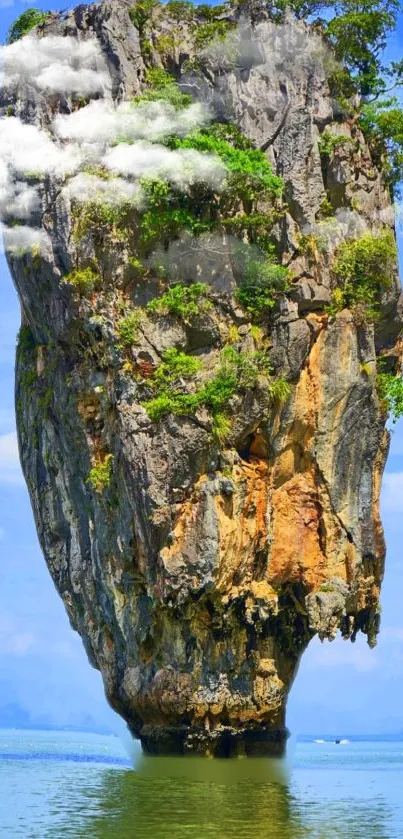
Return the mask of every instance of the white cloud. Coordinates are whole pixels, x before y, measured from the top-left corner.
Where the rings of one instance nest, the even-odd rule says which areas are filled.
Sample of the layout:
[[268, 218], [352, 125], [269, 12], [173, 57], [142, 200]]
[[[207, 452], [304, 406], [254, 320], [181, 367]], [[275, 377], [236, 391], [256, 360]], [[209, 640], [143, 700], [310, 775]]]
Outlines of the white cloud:
[[68, 115], [60, 115], [55, 119], [54, 126], [57, 136], [63, 139], [69, 139], [78, 143], [101, 143], [110, 145], [122, 137], [128, 141], [145, 140], [155, 142], [171, 135], [184, 136], [208, 123], [210, 116], [205, 106], [199, 103], [195, 103], [184, 109], [178, 111], [170, 104], [162, 101], [152, 102], [141, 102], [134, 106], [127, 102], [121, 104], [115, 109], [110, 102], [97, 101]]
[[12, 44], [0, 48], [0, 63], [3, 69], [3, 86], [13, 89], [23, 84], [39, 88], [41, 90], [66, 94], [75, 93], [82, 96], [89, 96], [102, 92], [109, 87], [110, 81], [98, 41], [95, 39], [80, 41], [72, 37], [49, 36], [39, 39], [29, 35]]
[[222, 183], [226, 174], [226, 170], [219, 158], [188, 149], [171, 150], [162, 145], [139, 142], [132, 145], [123, 143], [109, 150], [103, 158], [102, 163], [106, 168], [119, 174], [136, 178], [147, 177], [156, 177], [166, 180], [183, 189], [198, 181], [204, 181], [217, 189]]
[[78, 202], [101, 201], [114, 206], [118, 206], [127, 201], [132, 202], [138, 209], [142, 205], [144, 196], [143, 191], [138, 183], [125, 180], [121, 178], [111, 178], [106, 180], [100, 177], [84, 173], [79, 173], [68, 183], [64, 189], [64, 193]]
[[18, 449], [17, 435], [15, 431], [0, 436], [0, 484], [13, 484], [22, 485], [24, 481], [20, 465]]
[[43, 257], [51, 248], [51, 243], [49, 238], [44, 230], [23, 225], [8, 227], [0, 224], [0, 244], [1, 242], [1, 234], [3, 240], [5, 252], [17, 255], [26, 253], [38, 247]]
[[0, 183], [7, 183], [7, 177], [10, 178], [12, 173], [17, 176], [38, 175], [51, 174], [63, 177], [69, 172], [75, 171], [80, 164], [81, 158], [77, 149], [71, 146], [63, 147], [53, 141], [51, 137], [34, 125], [26, 124], [16, 117], [5, 117], [0, 120], [0, 158], [2, 165], [0, 176]]
[[384, 511], [403, 513], [403, 472], [398, 472], [394, 473], [385, 473], [383, 481], [381, 500], [381, 506]]

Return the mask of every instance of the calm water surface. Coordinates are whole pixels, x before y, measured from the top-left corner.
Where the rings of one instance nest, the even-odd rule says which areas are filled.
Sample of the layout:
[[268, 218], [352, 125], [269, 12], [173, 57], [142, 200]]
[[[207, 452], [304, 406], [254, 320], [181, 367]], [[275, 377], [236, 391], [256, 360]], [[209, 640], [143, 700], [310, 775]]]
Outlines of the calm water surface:
[[0, 839], [52, 839], [68, 837], [95, 839], [298, 839], [302, 837], [323, 839], [403, 839], [403, 742], [373, 743], [298, 743], [287, 767], [263, 761], [218, 761], [143, 759], [137, 754], [133, 763], [118, 738], [89, 734], [42, 732], [0, 731]]

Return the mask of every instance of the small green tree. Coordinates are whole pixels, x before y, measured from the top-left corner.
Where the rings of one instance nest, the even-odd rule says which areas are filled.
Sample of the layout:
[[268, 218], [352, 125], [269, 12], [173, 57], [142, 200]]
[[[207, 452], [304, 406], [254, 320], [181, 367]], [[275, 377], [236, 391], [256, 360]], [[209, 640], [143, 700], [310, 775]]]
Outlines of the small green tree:
[[381, 292], [389, 286], [396, 268], [397, 252], [395, 237], [391, 230], [386, 229], [376, 234], [368, 233], [356, 240], [343, 243], [339, 249], [333, 267], [333, 273], [339, 284], [333, 294], [332, 304], [329, 308], [329, 314], [334, 314], [344, 308], [350, 308], [360, 312], [362, 317], [367, 320], [372, 320], [377, 317]]
[[397, 375], [385, 371], [377, 374], [377, 390], [381, 402], [392, 418], [394, 423], [403, 416], [403, 381], [401, 373]]
[[194, 283], [188, 286], [180, 284], [175, 284], [159, 298], [154, 299], [147, 304], [148, 311], [158, 314], [172, 314], [186, 321], [198, 315], [207, 311], [211, 306], [210, 300], [208, 302], [207, 295], [209, 290], [207, 285], [202, 283]]
[[142, 94], [133, 100], [134, 104], [144, 101], [163, 101], [173, 106], [176, 110], [180, 110], [189, 106], [192, 102], [192, 97], [188, 94], [183, 93], [180, 89], [174, 77], [161, 68], [149, 68], [146, 73], [146, 80], [148, 87]]
[[399, 105], [398, 99], [394, 97], [390, 99], [366, 104], [361, 111], [360, 126], [370, 146], [375, 162], [383, 167], [394, 195], [400, 195], [400, 184], [403, 180], [403, 110]]
[[246, 311], [254, 318], [260, 318], [265, 315], [275, 306], [277, 294], [286, 292], [289, 288], [289, 272], [287, 268], [270, 260], [253, 258], [246, 262], [242, 284], [237, 292], [237, 299]]
[[27, 34], [30, 31], [45, 21], [48, 14], [36, 8], [29, 8], [20, 15], [11, 26], [8, 32], [7, 43], [11, 44], [17, 41]]
[[399, 0], [342, 0], [333, 4], [336, 14], [327, 26], [327, 34], [331, 39], [335, 49], [336, 56], [348, 69], [356, 81], [358, 90], [362, 96], [368, 96], [380, 91], [384, 88], [383, 76], [385, 69], [383, 62], [383, 55], [386, 45], [388, 36], [395, 27], [400, 5]]

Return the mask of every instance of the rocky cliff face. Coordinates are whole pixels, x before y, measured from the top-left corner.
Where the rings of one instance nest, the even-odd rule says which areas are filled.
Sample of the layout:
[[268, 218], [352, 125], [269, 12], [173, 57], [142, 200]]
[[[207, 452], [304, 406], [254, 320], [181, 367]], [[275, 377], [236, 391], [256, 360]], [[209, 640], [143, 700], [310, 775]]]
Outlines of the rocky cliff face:
[[[163, 67], [180, 82], [182, 91], [209, 106], [215, 120], [234, 123], [256, 148], [263, 147], [274, 172], [284, 180], [283, 199], [269, 230], [279, 261], [290, 268], [289, 290], [274, 293], [274, 305], [254, 321], [236, 297], [244, 276], [234, 255], [236, 234], [217, 224], [197, 237], [176, 234], [159, 247], [177, 281], [205, 283], [208, 304], [182, 317], [163, 305], [156, 311], [146, 305], [166, 292], [171, 279], [148, 259], [145, 272], [133, 261], [139, 217], [134, 210], [123, 225], [101, 213], [83, 221], [83, 209], [55, 175], [41, 179], [37, 220], [50, 238], [41, 252], [9, 252], [10, 269], [22, 304], [23, 324], [17, 359], [17, 412], [22, 462], [45, 559], [74, 628], [80, 633], [91, 663], [101, 671], [109, 701], [149, 752], [280, 753], [285, 745], [285, 703], [300, 658], [313, 636], [354, 638], [362, 630], [373, 644], [379, 625], [379, 595], [384, 563], [384, 542], [378, 507], [381, 478], [388, 447], [385, 411], [376, 390], [376, 356], [385, 355], [392, 367], [399, 356], [400, 293], [393, 253], [377, 319], [366, 318], [357, 304], [328, 308], [340, 281], [331, 267], [340, 244], [369, 230], [375, 235], [393, 227], [390, 197], [353, 120], [345, 121], [328, 88], [326, 50], [318, 35], [291, 21], [279, 27], [269, 22], [263, 5], [224, 10], [220, 18], [231, 32], [226, 42], [194, 43], [206, 19], [196, 13], [179, 14], [159, 6], [140, 24], [124, 0], [112, 0], [50, 17], [34, 37], [65, 36], [98, 40], [110, 85], [103, 96], [118, 105], [145, 90], [147, 67]], [[228, 394], [221, 431], [208, 400], [180, 413], [169, 409], [151, 417], [146, 404], [155, 394], [155, 374], [172, 348], [198, 360], [192, 376], [179, 375], [175, 393], [193, 394], [222, 369], [223, 348], [230, 346], [237, 357], [252, 361], [253, 375], [238, 372], [238, 386]], [[53, 117], [87, 107], [67, 94], [41, 95], [23, 81], [3, 104], [24, 120], [53, 132]], [[86, 290], [64, 279], [89, 266], [99, 282]], [[340, 137], [327, 153], [322, 144], [329, 135]], [[268, 218], [273, 209], [263, 202], [256, 209]], [[270, 358], [270, 372], [258, 361]], [[323, 220], [324, 198], [329, 219]]]

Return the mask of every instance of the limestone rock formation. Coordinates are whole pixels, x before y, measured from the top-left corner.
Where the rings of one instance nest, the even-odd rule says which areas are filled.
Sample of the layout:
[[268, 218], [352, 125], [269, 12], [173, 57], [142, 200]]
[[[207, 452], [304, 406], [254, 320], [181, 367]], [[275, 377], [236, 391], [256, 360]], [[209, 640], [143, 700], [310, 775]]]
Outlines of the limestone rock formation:
[[[400, 359], [401, 298], [393, 247], [390, 252], [389, 283], [381, 290], [378, 318], [366, 318], [359, 305], [331, 306], [340, 281], [332, 268], [339, 244], [363, 233], [394, 230], [389, 192], [353, 119], [346, 122], [328, 87], [326, 49], [319, 33], [291, 20], [280, 27], [270, 22], [263, 2], [222, 11], [229, 38], [210, 41], [203, 15], [156, 6], [145, 20], [134, 14], [126, 0], [110, 0], [49, 17], [33, 37], [66, 36], [98, 40], [110, 85], [104, 96], [117, 104], [139, 95], [147, 88], [147, 67], [161, 68], [174, 76], [183, 92], [206, 104], [216, 121], [234, 123], [264, 154], [284, 183], [283, 201], [269, 232], [280, 263], [289, 268], [289, 289], [274, 293], [274, 305], [255, 321], [236, 296], [244, 278], [233, 246], [238, 234], [219, 224], [198, 236], [174, 235], [159, 248], [177, 282], [201, 282], [208, 286], [208, 304], [186, 317], [146, 306], [169, 288], [165, 273], [149, 261], [140, 271], [134, 259], [139, 212], [123, 227], [100, 214], [87, 222], [57, 176], [41, 179], [41, 205], [36, 221], [50, 237], [43, 251], [9, 252], [9, 265], [22, 304], [23, 324], [17, 356], [16, 402], [21, 455], [43, 553], [73, 627], [80, 633], [91, 663], [102, 672], [107, 698], [149, 753], [281, 754], [284, 747], [286, 699], [301, 656], [313, 636], [354, 638], [360, 630], [374, 643], [379, 626], [379, 596], [384, 566], [384, 543], [378, 505], [381, 480], [388, 449], [385, 408], [376, 388], [376, 357], [383, 354], [392, 370]], [[156, 394], [155, 374], [172, 348], [197, 360], [192, 376], [179, 375], [178, 394], [196, 394], [221, 369], [224, 347], [252, 364], [252, 374], [243, 371], [217, 422], [208, 399], [185, 411], [166, 410], [151, 418], [146, 405]], [[87, 106], [64, 94], [41, 95], [27, 82], [0, 103], [26, 122], [52, 131], [54, 117]], [[102, 281], [86, 292], [65, 280], [83, 267], [93, 270]], [[321, 153], [321, 139], [337, 136], [330, 153]], [[131, 341], [122, 336], [122, 322], [133, 327]], [[258, 364], [264, 355], [270, 359], [270, 373]], [[257, 212], [268, 217], [271, 210], [263, 201]], [[325, 198], [330, 218], [322, 216]]]

